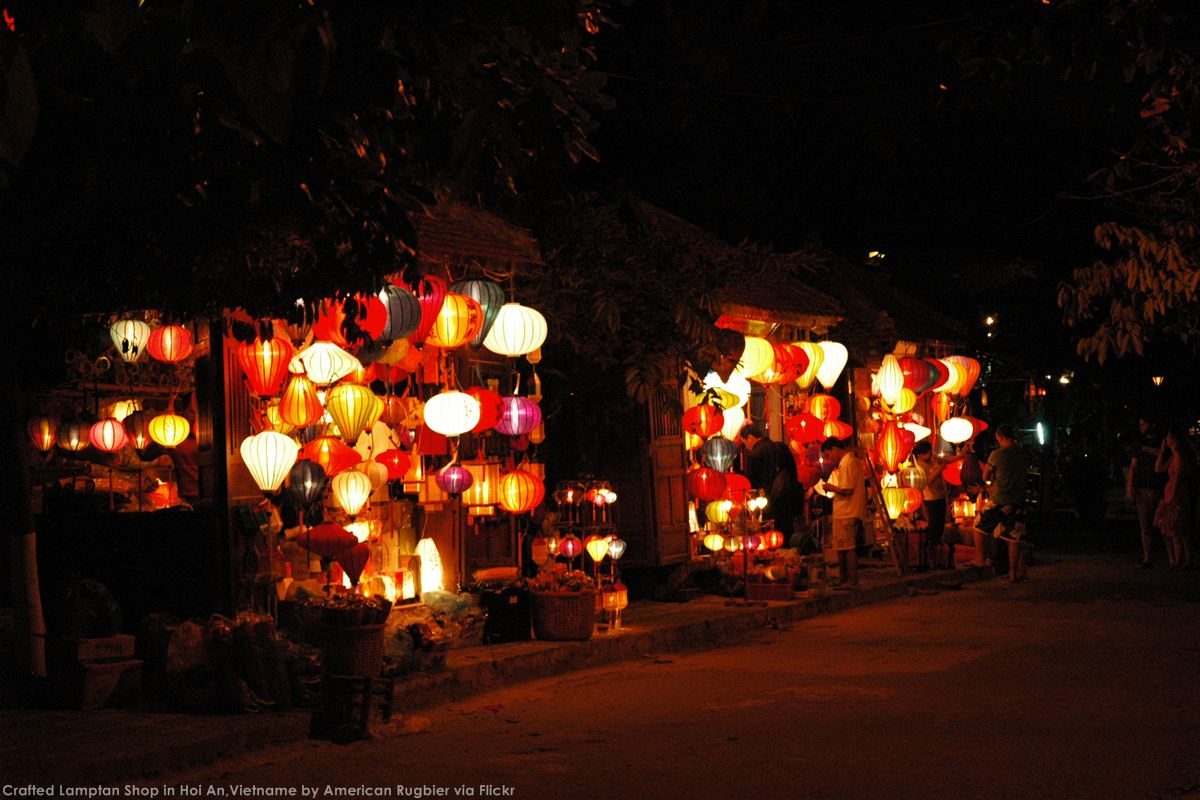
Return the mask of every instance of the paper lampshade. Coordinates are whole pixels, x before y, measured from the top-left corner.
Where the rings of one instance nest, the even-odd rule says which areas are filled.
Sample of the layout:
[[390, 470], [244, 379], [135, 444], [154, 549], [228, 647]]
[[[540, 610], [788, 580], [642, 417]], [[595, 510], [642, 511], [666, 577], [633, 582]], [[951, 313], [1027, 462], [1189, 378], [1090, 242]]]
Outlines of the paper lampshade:
[[239, 362], [245, 374], [251, 392], [260, 397], [270, 397], [277, 393], [288, 373], [288, 364], [295, 350], [287, 339], [277, 336], [269, 340], [257, 339], [252, 343], [240, 345], [237, 352]]
[[542, 422], [542, 414], [539, 406], [529, 398], [516, 395], [509, 395], [501, 398], [501, 414], [494, 427], [497, 432], [510, 436], [519, 436], [530, 432]]
[[442, 306], [426, 340], [427, 345], [444, 349], [452, 349], [462, 346], [472, 339], [483, 326], [483, 310], [473, 298], [455, 293], [446, 293]]
[[166, 448], [176, 447], [186, 439], [190, 431], [190, 425], [186, 418], [169, 411], [151, 419], [148, 426], [148, 430], [151, 440]]
[[723, 413], [723, 422], [720, 434], [728, 439], [734, 439], [740, 436], [741, 430], [745, 423], [746, 419], [745, 413], [741, 407], [729, 409]]
[[78, 452], [90, 447], [90, 426], [78, 419], [68, 419], [61, 422], [58, 428], [57, 443], [60, 448], [72, 452]]
[[421, 306], [415, 295], [406, 288], [389, 285], [380, 290], [379, 297], [385, 308], [387, 318], [379, 337], [381, 341], [392, 342], [409, 336], [415, 332], [421, 320]]
[[446, 282], [440, 277], [436, 275], [425, 275], [418, 281], [415, 292], [421, 311], [421, 317], [417, 328], [411, 336], [411, 340], [419, 346], [425, 342], [431, 331], [441, 310], [447, 291]]
[[823, 356], [820, 366], [817, 371], [817, 380], [828, 390], [835, 385], [848, 360], [848, 352], [845, 346], [837, 342], [825, 340], [819, 343]]
[[259, 488], [262, 492], [273, 492], [278, 490], [296, 462], [300, 447], [294, 439], [274, 431], [264, 431], [244, 439], [239, 448], [242, 459]]
[[118, 354], [122, 360], [128, 363], [133, 363], [137, 362], [145, 350], [151, 334], [151, 328], [146, 322], [134, 319], [121, 319], [112, 324], [109, 330], [111, 338]]
[[363, 473], [353, 469], [349, 469], [335, 475], [331, 481], [332, 492], [335, 502], [348, 515], [354, 518], [363, 508], [367, 502], [373, 489], [371, 479]]
[[150, 418], [147, 412], [139, 410], [129, 414], [122, 422], [128, 436], [130, 444], [139, 452], [143, 451], [154, 443], [149, 431]]
[[585, 549], [594, 562], [600, 563], [608, 554], [608, 539], [598, 536], [587, 537], [584, 543]]
[[315, 341], [295, 355], [289, 363], [289, 370], [294, 373], [305, 373], [317, 386], [327, 386], [360, 369], [362, 365], [358, 359], [334, 343], [326, 341]]
[[146, 349], [154, 359], [167, 363], [177, 363], [185, 359], [193, 352], [193, 341], [191, 333], [185, 327], [177, 325], [165, 325], [155, 329], [151, 332], [147, 341]]
[[[729, 393], [736, 397], [738, 406], [746, 405], [750, 397], [752, 388], [748, 379], [740, 370], [736, 369], [730, 375], [729, 379], [724, 381], [714, 372], [709, 372], [704, 379], [703, 386], [704, 390], [718, 389]], [[727, 406], [722, 410], [727, 411], [731, 408]]]
[[483, 317], [482, 324], [479, 330], [471, 339], [470, 343], [472, 347], [477, 349], [482, 346], [493, 326], [505, 299], [504, 290], [498, 285], [490, 281], [482, 280], [458, 281], [450, 286], [450, 291], [469, 297], [479, 304]]
[[501, 477], [499, 491], [499, 504], [502, 509], [511, 513], [518, 514], [525, 513], [534, 509], [543, 501], [545, 490], [542, 480], [527, 470], [521, 469], [516, 469]]
[[325, 406], [347, 444], [353, 444], [368, 425], [376, 411], [382, 411], [376, 405], [376, 398], [369, 388], [360, 384], [350, 383], [342, 383], [333, 387], [327, 394]]
[[299, 428], [305, 427], [320, 420], [324, 414], [324, 408], [314, 383], [304, 374], [293, 374], [284, 388], [279, 405], [279, 413], [282, 421]]
[[706, 535], [703, 540], [704, 546], [709, 550], [715, 553], [720, 551], [724, 548], [725, 538], [722, 534], [713, 532]]
[[494, 323], [483, 343], [485, 348], [500, 355], [515, 357], [525, 355], [541, 347], [547, 337], [547, 327], [545, 317], [535, 309], [511, 301], [501, 306]]
[[48, 452], [55, 446], [58, 430], [58, 421], [52, 417], [43, 415], [33, 417], [28, 421], [27, 428], [31, 441], [35, 448], [42, 452]]
[[763, 338], [755, 336], [745, 336], [745, 346], [738, 368], [747, 378], [754, 379], [773, 366], [775, 362], [775, 352], [770, 342]]
[[807, 412], [825, 422], [839, 418], [841, 410], [840, 402], [835, 398], [826, 394], [816, 394], [809, 397], [806, 406]]
[[118, 452], [128, 441], [128, 437], [122, 423], [114, 418], [108, 418], [99, 421], [92, 425], [89, 432], [90, 443], [97, 449], [109, 453]]
[[797, 376], [796, 383], [803, 389], [808, 390], [817, 378], [817, 374], [824, 361], [824, 351], [819, 344], [810, 342], [797, 342], [796, 344], [808, 357], [807, 367]]
[[321, 466], [328, 477], [332, 477], [345, 470], [352, 468], [362, 460], [362, 456], [339, 439], [329, 436], [322, 436], [306, 444], [303, 449], [304, 457], [317, 463]]
[[895, 406], [900, 399], [901, 392], [904, 388], [904, 375], [897, 358], [893, 355], [889, 354], [884, 356], [876, 379], [876, 387], [881, 398], [888, 406]]
[[457, 436], [470, 431], [478, 424], [480, 417], [480, 403], [472, 396], [461, 391], [448, 390], [437, 394], [424, 404], [424, 422], [432, 430], [445, 436]]

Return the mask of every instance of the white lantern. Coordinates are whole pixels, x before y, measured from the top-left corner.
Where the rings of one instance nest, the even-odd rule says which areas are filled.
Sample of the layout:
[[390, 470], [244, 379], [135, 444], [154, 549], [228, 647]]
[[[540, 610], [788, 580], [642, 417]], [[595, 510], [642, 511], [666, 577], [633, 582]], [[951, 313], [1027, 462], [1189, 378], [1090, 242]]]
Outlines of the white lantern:
[[459, 391], [449, 390], [434, 396], [424, 405], [424, 419], [429, 428], [445, 436], [457, 436], [470, 431], [479, 423], [481, 409], [479, 401], [470, 395]]
[[848, 352], [846, 347], [840, 343], [827, 340], [818, 343], [822, 351], [823, 357], [821, 364], [817, 372], [817, 380], [828, 390], [834, 386], [842, 372], [848, 360]]
[[243, 460], [259, 488], [262, 492], [273, 492], [279, 489], [297, 458], [299, 446], [295, 440], [290, 437], [270, 429], [245, 438], [240, 446], [240, 452]]
[[371, 478], [361, 472], [354, 470], [345, 470], [334, 476], [331, 483], [332, 491], [335, 501], [344, 512], [352, 517], [356, 516], [366, 504], [373, 489]]
[[289, 364], [289, 370], [294, 373], [305, 373], [316, 385], [329, 385], [351, 373], [362, 369], [362, 365], [358, 359], [337, 345], [326, 341], [316, 341], [295, 355]]
[[114, 323], [110, 328], [110, 336], [121, 359], [126, 362], [133, 363], [138, 361], [151, 334], [151, 327], [143, 321], [134, 319], [122, 319]]
[[959, 444], [967, 441], [974, 435], [974, 426], [971, 421], [962, 417], [952, 417], [943, 422], [940, 428], [940, 434], [942, 439], [953, 444]]
[[931, 429], [915, 422], [905, 422], [901, 427], [913, 433], [915, 442], [920, 441], [930, 436]]
[[436, 543], [430, 538], [426, 537], [419, 540], [416, 547], [416, 553], [420, 560], [421, 593], [444, 590], [444, 582], [442, 561]]
[[[703, 382], [703, 389], [721, 389], [734, 395], [738, 398], [739, 406], [743, 406], [748, 402], [751, 392], [751, 386], [749, 380], [739, 370], [735, 368], [727, 381], [722, 381], [715, 371], [710, 371]], [[727, 409], [724, 413], [728, 413]]]
[[502, 305], [493, 325], [483, 343], [485, 348], [498, 354], [513, 357], [525, 355], [539, 349], [545, 341], [547, 334], [547, 325], [544, 316], [535, 309], [513, 302]]
[[741, 407], [730, 409], [723, 412], [723, 418], [724, 420], [721, 433], [725, 438], [732, 440], [739, 435], [747, 417]]
[[900, 399], [901, 393], [904, 387], [904, 375], [897, 358], [893, 355], [889, 354], [884, 356], [878, 374], [876, 384], [881, 399], [889, 406], [896, 406]]
[[801, 389], [808, 390], [816, 379], [819, 370], [824, 360], [824, 352], [819, 344], [806, 341], [794, 343], [805, 352], [809, 359], [807, 368], [795, 379]]
[[373, 491], [378, 490], [388, 482], [388, 470], [385, 465], [373, 459], [365, 461], [361, 462], [356, 466], [357, 470], [368, 476], [371, 481]]

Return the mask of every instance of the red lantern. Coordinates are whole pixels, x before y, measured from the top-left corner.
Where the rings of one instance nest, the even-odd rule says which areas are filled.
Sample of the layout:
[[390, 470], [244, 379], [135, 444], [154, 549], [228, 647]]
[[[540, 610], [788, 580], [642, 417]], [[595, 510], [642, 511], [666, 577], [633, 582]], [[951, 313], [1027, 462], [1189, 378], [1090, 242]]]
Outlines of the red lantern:
[[409, 455], [398, 449], [390, 449], [374, 457], [376, 461], [382, 464], [387, 468], [388, 476], [388, 480], [402, 480], [411, 463]]
[[835, 398], [826, 394], [815, 394], [809, 398], [805, 408], [807, 412], [826, 422], [839, 418], [841, 409], [840, 402]]
[[911, 487], [903, 487], [906, 494], [906, 498], [903, 507], [903, 514], [911, 514], [917, 511], [923, 505], [923, 497], [921, 491]]
[[318, 463], [324, 470], [327, 477], [331, 478], [340, 472], [355, 466], [362, 461], [361, 455], [336, 437], [325, 436], [315, 439], [303, 447], [302, 452], [303, 457]]
[[950, 374], [946, 366], [937, 359], [923, 359], [924, 363], [928, 366], [930, 371], [925, 390], [934, 389], [938, 387], [949, 379]]
[[326, 559], [335, 559], [347, 550], [357, 545], [357, 538], [342, 526], [326, 521], [308, 530], [304, 540], [305, 547], [312, 552]]
[[193, 342], [191, 333], [184, 327], [177, 325], [166, 325], [155, 329], [151, 333], [147, 342], [146, 348], [150, 355], [157, 360], [169, 363], [176, 363], [185, 359], [190, 355], [193, 349]]
[[942, 470], [942, 476], [948, 484], [958, 486], [962, 486], [962, 472], [963, 462], [960, 460], [949, 464]]
[[420, 279], [415, 293], [421, 309], [421, 320], [416, 330], [409, 339], [419, 347], [423, 345], [433, 327], [440, 312], [447, 292], [447, 284], [443, 279], [435, 275], [425, 275]]
[[821, 441], [824, 437], [824, 423], [818, 416], [803, 412], [787, 420], [785, 427], [788, 437], [802, 445], [812, 444]]
[[716, 407], [708, 404], [701, 404], [687, 409], [683, 415], [683, 426], [685, 431], [701, 438], [708, 438], [721, 430], [724, 423], [724, 416]]
[[362, 573], [370, 559], [370, 546], [365, 542], [361, 542], [348, 548], [337, 555], [336, 559], [350, 580], [353, 587], [357, 587]]
[[778, 343], [773, 343], [772, 347], [774, 354], [774, 364], [762, 372], [758, 377], [759, 382], [766, 384], [788, 384], [795, 380], [798, 375], [802, 370], [798, 366], [798, 358], [803, 358], [807, 364], [807, 357], [801, 349], [790, 344]]
[[252, 392], [261, 397], [270, 397], [279, 391], [284, 379], [288, 374], [288, 365], [294, 353], [294, 349], [287, 339], [277, 336], [269, 340], [256, 339], [254, 343], [241, 345], [238, 350], [238, 359], [245, 373]]
[[820, 478], [821, 472], [818, 467], [805, 463], [797, 464], [797, 472], [798, 480], [803, 486], [808, 487], [813, 486]]
[[725, 488], [721, 495], [721, 499], [730, 500], [734, 505], [734, 509], [740, 509], [741, 505], [745, 501], [746, 493], [750, 491], [752, 487], [748, 479], [744, 476], [738, 473], [729, 472], [725, 474], [726, 483]]
[[389, 394], [382, 398], [385, 405], [380, 418], [387, 426], [394, 427], [401, 424], [408, 415], [408, 409], [405, 404], [403, 399], [393, 394]]
[[726, 488], [726, 479], [723, 473], [709, 467], [701, 467], [687, 473], [686, 480], [687, 489], [692, 496], [703, 502], [709, 502], [720, 499]]
[[760, 537], [767, 549], [774, 550], [781, 548], [784, 543], [784, 537], [781, 531], [775, 530], [769, 530]]
[[883, 424], [876, 443], [876, 453], [881, 464], [887, 472], [896, 472], [900, 465], [907, 457], [912, 445], [905, 447], [906, 439], [901, 435], [903, 430], [895, 421], [889, 420]]
[[494, 427], [500, 419], [502, 411], [502, 398], [498, 393], [480, 386], [467, 388], [466, 393], [475, 398], [480, 403], [480, 422], [470, 431], [474, 433], [480, 433]]
[[920, 359], [908, 356], [897, 359], [904, 378], [903, 386], [919, 395], [927, 388], [926, 384], [931, 376], [931, 369], [928, 363]]
[[371, 340], [379, 340], [388, 321], [387, 307], [377, 295], [359, 295], [355, 297], [358, 304], [359, 314], [357, 321], [359, 327]]

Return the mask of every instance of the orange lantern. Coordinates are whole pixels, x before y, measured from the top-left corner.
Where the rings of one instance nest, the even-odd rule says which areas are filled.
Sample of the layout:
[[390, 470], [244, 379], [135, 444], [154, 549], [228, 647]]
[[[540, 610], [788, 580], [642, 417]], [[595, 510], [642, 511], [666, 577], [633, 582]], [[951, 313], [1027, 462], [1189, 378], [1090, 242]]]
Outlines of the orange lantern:
[[500, 481], [498, 502], [501, 508], [511, 513], [519, 514], [531, 511], [541, 503], [544, 497], [545, 489], [542, 480], [527, 470], [515, 469], [502, 477]]
[[903, 513], [908, 514], [913, 514], [923, 505], [923, 497], [920, 490], [910, 487], [901, 487], [906, 494], [906, 499], [903, 508]]
[[775, 550], [781, 548], [784, 543], [784, 537], [781, 531], [775, 530], [770, 530], [762, 535], [761, 539], [766, 549]]
[[127, 444], [128, 437], [122, 423], [114, 418], [108, 418], [99, 421], [92, 425], [89, 433], [91, 444], [99, 450], [109, 453], [117, 452]]
[[698, 437], [705, 439], [721, 431], [724, 421], [724, 417], [721, 411], [714, 406], [707, 404], [701, 404], [687, 409], [683, 415], [683, 427], [686, 432]]
[[35, 448], [42, 452], [48, 452], [54, 447], [58, 431], [58, 421], [48, 416], [37, 416], [29, 420], [27, 429], [31, 440]]
[[242, 344], [238, 350], [238, 359], [244, 371], [252, 393], [260, 397], [271, 397], [278, 391], [288, 373], [288, 365], [294, 352], [293, 347], [287, 339], [277, 336], [269, 340], [257, 339], [251, 344]]
[[967, 376], [963, 368], [958, 364], [948, 359], [938, 359], [939, 363], [946, 372], [946, 376], [944, 380], [933, 388], [935, 392], [950, 395], [957, 394], [959, 390], [965, 381]]
[[761, 337], [753, 336], [744, 336], [745, 342], [742, 356], [739, 362], [738, 367], [744, 376], [760, 381], [760, 375], [774, 366], [775, 360], [775, 351], [770, 342]]
[[887, 472], [895, 472], [899, 469], [899, 465], [907, 458], [911, 446], [905, 447], [907, 437], [902, 436], [903, 431], [895, 421], [887, 421], [883, 425], [877, 440], [876, 451], [881, 464]]
[[408, 414], [408, 411], [403, 399], [393, 394], [388, 394], [383, 399], [383, 408], [380, 419], [387, 425], [393, 427], [401, 424]]
[[841, 409], [840, 402], [835, 398], [826, 394], [817, 394], [810, 397], [806, 404], [806, 408], [807, 412], [826, 422], [839, 418]]
[[302, 452], [303, 457], [318, 463], [330, 478], [337, 474], [358, 464], [362, 459], [360, 454], [337, 438], [329, 436], [322, 436], [305, 445]]
[[963, 378], [961, 384], [957, 386], [957, 394], [964, 397], [968, 395], [975, 384], [981, 372], [981, 367], [979, 363], [976, 359], [964, 356], [951, 356], [947, 360], [952, 362], [959, 366], [963, 374]]
[[785, 429], [789, 438], [803, 445], [813, 444], [820, 441], [824, 436], [824, 421], [812, 414], [803, 412], [788, 419], [785, 425]]
[[312, 381], [305, 374], [293, 374], [285, 387], [279, 405], [279, 416], [285, 423], [301, 428], [317, 422], [325, 412], [316, 388]]
[[451, 349], [459, 347], [471, 340], [483, 328], [484, 316], [480, 304], [472, 298], [461, 294], [447, 293], [426, 341], [428, 345], [444, 349]]
[[835, 419], [825, 422], [823, 432], [825, 438], [830, 438], [845, 439], [853, 433], [853, 427], [847, 423]]
[[146, 348], [148, 353], [157, 360], [168, 363], [176, 363], [185, 359], [190, 355], [193, 349], [192, 335], [185, 327], [177, 325], [165, 325], [151, 331]]

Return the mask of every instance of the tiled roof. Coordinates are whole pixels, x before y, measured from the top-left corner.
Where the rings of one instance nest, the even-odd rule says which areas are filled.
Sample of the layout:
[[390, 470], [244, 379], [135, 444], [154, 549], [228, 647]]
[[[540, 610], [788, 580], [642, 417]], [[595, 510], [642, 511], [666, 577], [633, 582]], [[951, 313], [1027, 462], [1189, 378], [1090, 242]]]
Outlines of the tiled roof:
[[443, 201], [415, 218], [418, 257], [429, 263], [440, 263], [445, 260], [477, 259], [487, 261], [526, 263], [542, 263], [536, 240], [527, 230], [511, 225], [492, 213], [454, 201]]

